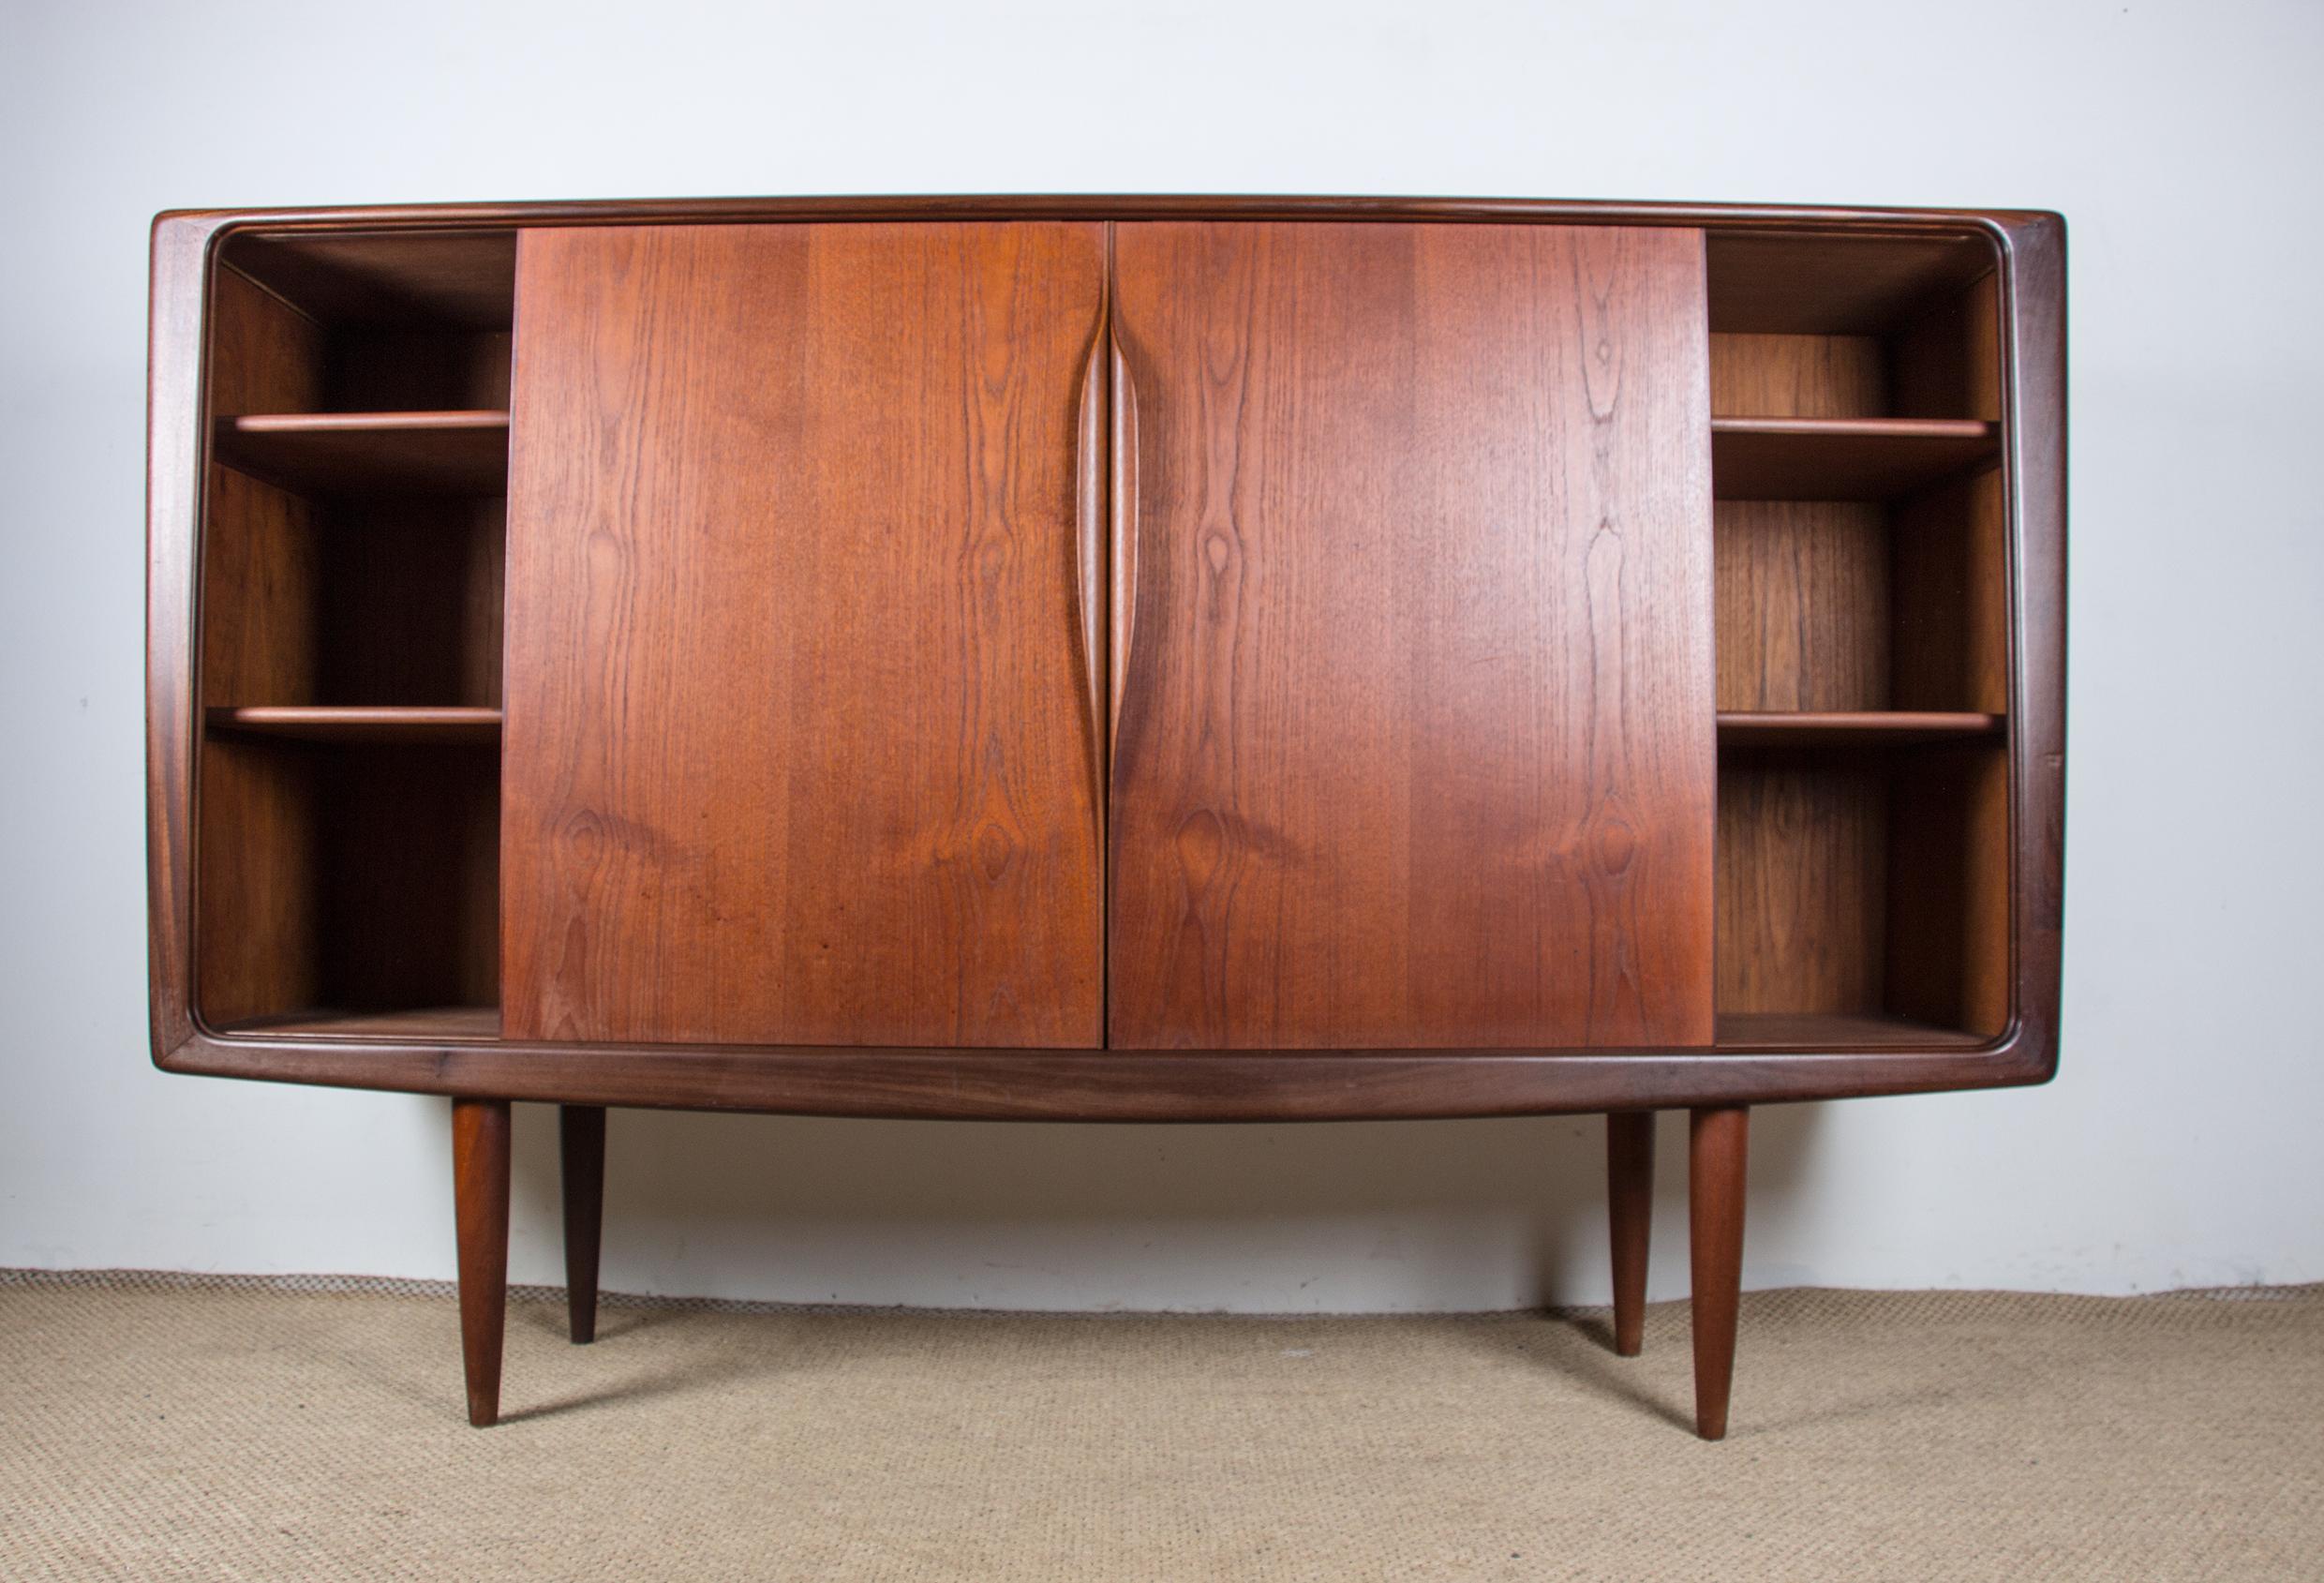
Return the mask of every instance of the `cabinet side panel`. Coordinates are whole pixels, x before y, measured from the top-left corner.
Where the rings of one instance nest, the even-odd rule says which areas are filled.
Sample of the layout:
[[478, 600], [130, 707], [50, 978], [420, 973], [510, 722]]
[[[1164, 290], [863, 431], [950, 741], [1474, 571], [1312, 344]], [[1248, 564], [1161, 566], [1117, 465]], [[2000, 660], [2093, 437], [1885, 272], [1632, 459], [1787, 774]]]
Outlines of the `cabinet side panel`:
[[1117, 228], [1114, 320], [1136, 411], [1135, 588], [1127, 590], [1112, 795], [1110, 1023], [1114, 1044], [1142, 1048], [1695, 1046], [1711, 1039], [1714, 743], [1708, 357], [1702, 234], [1679, 229], [1155, 221]]
[[[319, 1003], [324, 985], [316, 864], [316, 758], [310, 754], [202, 738], [197, 747], [201, 768], [195, 927], [198, 1008], [214, 1024]], [[215, 462], [208, 468], [201, 532], [200, 702], [206, 706], [317, 702], [322, 644], [315, 614], [322, 561], [317, 513], [311, 502]], [[215, 416], [308, 409], [319, 392], [322, 337], [313, 322], [230, 267], [213, 271], [209, 306], [208, 411]]]
[[509, 515], [502, 860], [504, 1031], [508, 1038], [819, 1044], [1091, 1046], [1100, 1038], [1100, 821], [1078, 598], [1076, 440], [1082, 376], [1102, 315], [1103, 227], [1032, 222], [583, 229], [527, 231], [520, 238]]

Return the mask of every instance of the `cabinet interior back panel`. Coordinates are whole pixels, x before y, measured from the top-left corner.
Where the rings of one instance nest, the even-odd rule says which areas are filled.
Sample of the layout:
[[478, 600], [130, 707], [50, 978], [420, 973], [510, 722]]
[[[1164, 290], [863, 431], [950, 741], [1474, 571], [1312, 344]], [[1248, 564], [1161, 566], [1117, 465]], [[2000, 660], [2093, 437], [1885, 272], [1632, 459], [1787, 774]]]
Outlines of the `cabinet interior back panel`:
[[502, 901], [504, 1033], [508, 1038], [955, 1046], [1092, 1046], [1102, 1039], [1099, 764], [1081, 602], [1081, 400], [1105, 307], [1102, 224], [1025, 223], [720, 225], [527, 230], [518, 253], [509, 515]]
[[1120, 700], [1111, 785], [1110, 1032], [1113, 1044], [1140, 1047], [1698, 1047], [1712, 1039], [1715, 755], [1708, 346], [1703, 235], [1684, 228], [1337, 223], [1123, 222], [1114, 253], [1122, 569], [1113, 585]]

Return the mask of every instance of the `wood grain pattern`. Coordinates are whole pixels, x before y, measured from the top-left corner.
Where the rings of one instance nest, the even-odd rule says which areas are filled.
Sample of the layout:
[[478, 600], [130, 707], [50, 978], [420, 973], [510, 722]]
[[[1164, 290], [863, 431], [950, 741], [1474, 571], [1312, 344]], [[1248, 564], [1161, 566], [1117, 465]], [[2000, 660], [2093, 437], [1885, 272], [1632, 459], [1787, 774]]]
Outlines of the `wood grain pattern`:
[[1888, 351], [1882, 338], [1868, 336], [1714, 334], [1709, 339], [1712, 413], [1721, 417], [1795, 418], [1866, 418], [1890, 414]]
[[1145, 224], [1117, 228], [1115, 320], [1137, 410], [1135, 573], [1113, 786], [1110, 1031], [1118, 1047], [1701, 1044], [1709, 1041], [1710, 565], [1700, 237], [1679, 231]]
[[[1721, 752], [1719, 915], [1719, 1037], [1722, 1047], [1877, 1049], [1886, 1044], [1930, 1049], [1974, 1047], [2004, 1033], [2009, 1015], [2010, 914], [2004, 857], [2009, 832], [2005, 753], [1995, 717], [1974, 716], [1985, 742], [1914, 747], [1903, 754], [1851, 750]], [[1959, 743], [1961, 733], [1932, 739]]]
[[1860, 758], [1757, 753], [1723, 758], [1719, 775], [1717, 1002], [1720, 1012], [1877, 1011], [1884, 1005], [1889, 806], [1884, 768]]
[[1100, 1040], [1099, 820], [1080, 627], [1077, 439], [1084, 366], [1102, 312], [1103, 232], [1098, 225], [712, 227], [527, 232], [520, 248], [509, 538], [505, 1022], [510, 1038], [995, 1046], [1092, 1045]]
[[1867, 502], [1721, 500], [1714, 507], [1719, 709], [1722, 710], [1866, 709], [1886, 708], [1891, 692], [1890, 538], [1883, 508]]

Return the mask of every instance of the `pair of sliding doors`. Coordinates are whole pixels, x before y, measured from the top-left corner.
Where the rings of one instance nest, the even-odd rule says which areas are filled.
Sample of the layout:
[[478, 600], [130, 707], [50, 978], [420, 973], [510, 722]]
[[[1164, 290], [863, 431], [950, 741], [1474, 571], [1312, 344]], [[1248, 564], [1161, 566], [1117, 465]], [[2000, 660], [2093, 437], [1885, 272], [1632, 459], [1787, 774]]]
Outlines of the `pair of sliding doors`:
[[1710, 1043], [1715, 789], [1707, 351], [1702, 233], [1688, 229], [1489, 224], [1008, 221], [538, 229], [520, 236], [512, 426], [502, 876], [504, 1031], [510, 1038], [926, 1047], [1375, 1048], [1675, 1047]]

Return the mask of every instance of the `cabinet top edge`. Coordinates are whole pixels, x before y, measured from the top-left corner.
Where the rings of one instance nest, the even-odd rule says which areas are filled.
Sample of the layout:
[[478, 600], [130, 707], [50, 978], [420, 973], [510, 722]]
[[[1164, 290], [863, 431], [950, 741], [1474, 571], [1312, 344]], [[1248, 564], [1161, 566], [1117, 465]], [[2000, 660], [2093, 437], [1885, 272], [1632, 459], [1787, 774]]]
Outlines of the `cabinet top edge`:
[[2063, 229], [2063, 217], [2048, 210], [1666, 202], [1512, 198], [1384, 196], [966, 194], [603, 200], [390, 205], [171, 209], [156, 216], [155, 227], [226, 230], [486, 229], [518, 226], [808, 219], [1357, 219], [1497, 222], [1557, 220], [1577, 223], [1694, 226], [1716, 230], [1746, 229], [2002, 234], [2026, 229]]

